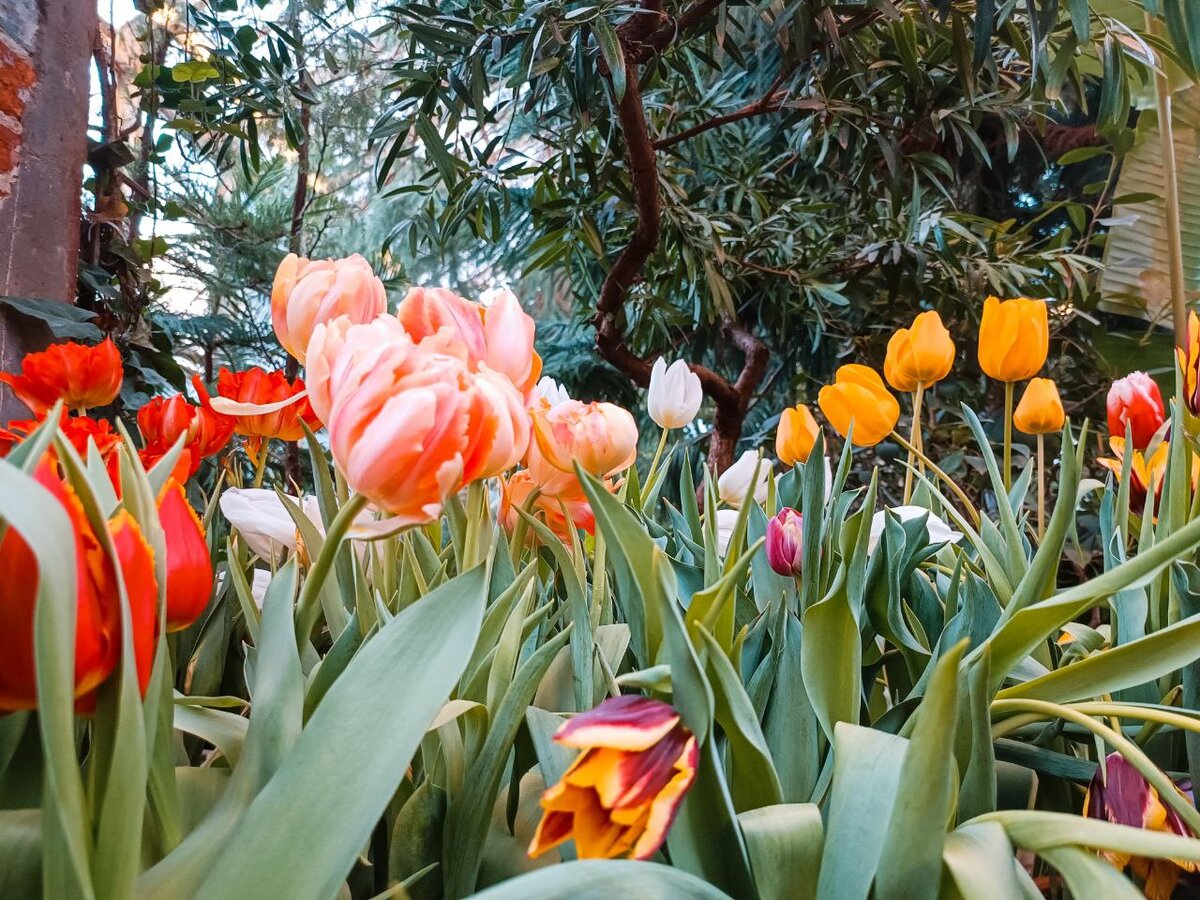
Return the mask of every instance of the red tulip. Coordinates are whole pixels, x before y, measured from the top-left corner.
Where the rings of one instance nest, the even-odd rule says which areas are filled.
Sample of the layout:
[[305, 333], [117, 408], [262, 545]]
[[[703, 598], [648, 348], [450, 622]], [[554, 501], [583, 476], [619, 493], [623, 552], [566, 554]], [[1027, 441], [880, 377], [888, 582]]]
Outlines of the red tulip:
[[235, 420], [203, 406], [190, 404], [182, 394], [169, 397], [155, 397], [141, 407], [137, 414], [138, 425], [146, 444], [139, 454], [144, 467], [148, 469], [170, 450], [181, 437], [185, 440], [184, 449], [171, 476], [184, 483], [198, 470], [201, 459], [219, 453], [228, 444], [235, 426]]
[[[35, 477], [69, 513], [73, 533], [62, 538], [74, 541], [76, 557], [76, 601], [74, 694], [78, 699], [91, 692], [109, 676], [119, 659], [119, 608], [114, 601], [111, 565], [85, 516], [81, 503], [71, 488], [58, 477], [53, 463], [48, 459], [38, 466]], [[9, 527], [0, 542], [0, 616], [0, 711], [36, 708], [37, 696], [34, 656], [34, 617], [39, 579], [38, 563], [32, 550], [15, 528]]]
[[37, 415], [42, 415], [61, 399], [68, 409], [81, 409], [109, 405], [117, 397], [122, 383], [123, 369], [120, 354], [110, 338], [97, 345], [89, 346], [71, 342], [50, 345], [45, 351], [27, 354], [22, 361], [20, 374], [0, 373], [0, 382], [8, 384], [16, 396]]
[[203, 527], [195, 511], [189, 503], [179, 482], [173, 479], [167, 482], [158, 498], [158, 511], [165, 538], [166, 554], [166, 631], [176, 631], [188, 627], [203, 613], [211, 597], [213, 586], [213, 573], [211, 559]]
[[1124, 439], [1127, 425], [1131, 431], [1134, 449], [1144, 450], [1165, 420], [1165, 408], [1158, 385], [1148, 374], [1138, 371], [1114, 382], [1107, 396], [1107, 417], [1110, 436]]

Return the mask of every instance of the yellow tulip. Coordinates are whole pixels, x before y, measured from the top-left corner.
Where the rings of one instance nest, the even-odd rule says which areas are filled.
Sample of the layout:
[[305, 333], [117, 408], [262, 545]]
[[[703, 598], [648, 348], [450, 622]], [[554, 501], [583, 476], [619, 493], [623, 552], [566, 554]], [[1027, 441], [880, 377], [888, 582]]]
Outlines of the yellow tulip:
[[868, 447], [874, 446], [890, 434], [898, 421], [900, 413], [899, 403], [885, 386], [878, 373], [864, 365], [850, 364], [839, 368], [835, 377], [835, 383], [822, 388], [818, 396], [818, 404], [832, 427], [843, 437], [847, 437], [853, 424], [852, 442], [857, 446]]
[[1045, 378], [1034, 378], [1029, 383], [1014, 413], [1013, 422], [1017, 429], [1027, 434], [1038, 435], [1057, 432], [1062, 429], [1065, 419], [1064, 409], [1055, 382]]
[[889, 384], [896, 390], [907, 393], [915, 392], [919, 386], [929, 387], [949, 375], [955, 359], [955, 345], [936, 310], [918, 314], [911, 327], [898, 329], [889, 341], [884, 366], [884, 374]]
[[1023, 381], [1036, 375], [1046, 361], [1049, 337], [1047, 306], [1044, 301], [1022, 298], [1002, 301], [993, 296], [986, 299], [980, 328], [978, 354], [980, 366], [989, 377], [1004, 382]]
[[782, 412], [776, 434], [776, 455], [787, 467], [806, 462], [821, 429], [807, 405], [801, 404]]

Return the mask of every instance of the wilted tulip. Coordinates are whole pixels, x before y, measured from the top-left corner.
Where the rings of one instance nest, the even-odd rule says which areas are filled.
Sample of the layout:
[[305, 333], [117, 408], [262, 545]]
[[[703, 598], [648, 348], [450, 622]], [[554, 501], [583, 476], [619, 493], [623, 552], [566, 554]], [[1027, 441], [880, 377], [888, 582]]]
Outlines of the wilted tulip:
[[[1133, 765], [1116, 751], [1106, 757], [1104, 766], [1098, 768], [1089, 786], [1084, 802], [1083, 815], [1119, 825], [1186, 837], [1195, 837], [1177, 812], [1163, 801], [1158, 792]], [[1135, 856], [1131, 853], [1103, 850], [1101, 856], [1119, 870], [1129, 869], [1143, 882], [1143, 894], [1151, 900], [1169, 900], [1182, 872], [1197, 872], [1200, 868], [1196, 861]], [[1191, 799], [1175, 786], [1177, 793], [1191, 805]]]
[[[606, 477], [629, 467], [636, 459], [638, 432], [633, 416], [626, 410], [611, 403], [569, 400], [547, 410], [532, 409], [534, 441], [543, 460], [555, 469], [573, 475], [576, 462], [586, 471], [598, 477]], [[535, 471], [535, 480], [542, 481]]]
[[877, 512], [872, 517], [868, 542], [868, 553], [873, 552], [884, 532], [887, 520], [887, 513], [894, 514], [901, 523], [927, 516], [925, 522], [929, 546], [948, 543], [958, 543], [962, 538], [962, 533], [951, 528], [944, 520], [923, 507], [912, 505], [901, 505]]
[[955, 359], [955, 346], [937, 311], [927, 311], [916, 316], [911, 327], [898, 329], [889, 340], [884, 367], [884, 374], [889, 384], [898, 391], [910, 393], [921, 387], [928, 387], [942, 380], [949, 374]]
[[772, 464], [769, 459], [761, 459], [756, 451], [748, 450], [742, 453], [737, 460], [717, 478], [717, 492], [721, 502], [738, 509], [751, 491], [754, 500], [762, 505], [767, 499]]
[[1049, 336], [1047, 304], [1043, 301], [1024, 298], [1003, 300], [993, 296], [986, 298], [979, 336], [978, 357], [981, 368], [989, 377], [1006, 382], [1022, 381], [1035, 376], [1045, 363], [1048, 351]]
[[1189, 313], [1186, 346], [1176, 348], [1176, 357], [1183, 376], [1183, 398], [1188, 410], [1194, 415], [1200, 415], [1200, 319], [1194, 311]]
[[573, 838], [579, 858], [618, 858], [648, 859], [663, 844], [682, 800], [694, 782], [700, 753], [693, 734], [681, 724], [679, 713], [666, 703], [637, 696], [621, 696], [607, 699], [594, 709], [571, 718], [553, 737], [558, 744], [583, 750], [560, 779], [544, 793], [540, 802], [545, 811], [528, 852], [534, 857]]
[[836, 372], [834, 384], [823, 387], [818, 396], [819, 406], [832, 427], [844, 438], [850, 435], [853, 424], [852, 442], [857, 446], [868, 447], [876, 445], [892, 432], [899, 418], [900, 410], [898, 402], [885, 386], [878, 373], [866, 366], [851, 364], [842, 366]]
[[808, 406], [803, 404], [782, 411], [776, 434], [776, 456], [788, 467], [806, 462], [820, 432], [820, 428]]
[[1107, 418], [1110, 435], [1124, 438], [1128, 427], [1131, 433], [1134, 449], [1144, 450], [1158, 431], [1166, 417], [1164, 404], [1158, 384], [1147, 373], [1138, 371], [1114, 382], [1107, 396]]
[[791, 507], [784, 507], [777, 515], [768, 520], [765, 539], [765, 548], [769, 565], [778, 574], [783, 576], [800, 577], [802, 570], [803, 553], [802, 528], [803, 516]]
[[387, 299], [383, 284], [362, 256], [356, 254], [344, 259], [311, 261], [290, 253], [281, 263], [276, 273], [271, 296], [271, 310], [274, 329], [281, 346], [303, 364], [309, 340], [316, 325], [344, 315], [354, 322], [366, 322], [387, 311]]
[[664, 359], [660, 357], [653, 364], [647, 398], [647, 410], [652, 420], [661, 427], [668, 430], [682, 428], [694, 420], [703, 402], [703, 393], [700, 380], [684, 360], [677, 360], [668, 367]]
[[1034, 378], [1029, 382], [1013, 416], [1013, 425], [1025, 434], [1039, 435], [1061, 431], [1065, 421], [1064, 409], [1054, 380], [1043, 378]]
[[[1142, 451], [1131, 449], [1129, 501], [1131, 511], [1139, 516], [1144, 512], [1147, 500], [1152, 494], [1158, 501], [1167, 469], [1170, 446], [1169, 441], [1162, 440], [1147, 460]], [[1109, 444], [1114, 458], [1098, 458], [1097, 462], [1111, 472], [1119, 482], [1122, 476], [1127, 449], [1124, 437], [1110, 437]], [[1195, 482], [1197, 460], [1193, 453], [1193, 482]]]
[[[74, 696], [78, 698], [90, 692], [107, 678], [118, 661], [120, 649], [120, 621], [111, 564], [89, 523], [77, 495], [56, 474], [54, 464], [47, 461], [38, 466], [34, 477], [68, 513], [73, 533], [61, 535], [63, 542], [73, 542], [75, 551], [75, 587]], [[0, 605], [0, 711], [32, 709], [37, 706], [35, 659], [34, 617], [40, 575], [36, 556], [17, 529], [9, 526], [0, 540]]]
[[116, 399], [122, 383], [123, 367], [120, 353], [111, 339], [92, 346], [71, 342], [52, 344], [44, 351], [26, 354], [22, 361], [20, 375], [0, 372], [0, 383], [8, 384], [17, 398], [39, 416], [47, 412], [60, 399], [67, 409], [78, 410], [108, 405]]
[[213, 593], [213, 569], [203, 527], [195, 511], [187, 500], [181, 485], [176, 480], [168, 480], [160, 493], [157, 503], [160, 522], [164, 535], [166, 551], [166, 628], [168, 632], [180, 630], [189, 626], [203, 613]]

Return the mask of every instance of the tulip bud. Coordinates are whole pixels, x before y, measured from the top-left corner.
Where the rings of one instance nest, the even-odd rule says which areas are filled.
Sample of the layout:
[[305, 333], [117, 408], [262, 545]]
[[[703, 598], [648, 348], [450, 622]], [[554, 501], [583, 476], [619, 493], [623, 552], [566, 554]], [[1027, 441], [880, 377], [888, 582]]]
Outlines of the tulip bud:
[[785, 507], [767, 523], [765, 547], [769, 565], [778, 575], [799, 577], [802, 570], [802, 515], [790, 507]]
[[900, 409], [897, 401], [884, 385], [878, 373], [866, 366], [851, 364], [840, 367], [836, 372], [834, 384], [823, 387], [818, 396], [819, 406], [832, 427], [844, 438], [852, 434], [852, 443], [863, 448], [876, 445], [891, 433], [899, 419]]
[[661, 356], [653, 365], [647, 399], [647, 407], [650, 417], [661, 427], [668, 430], [682, 428], [694, 420], [703, 401], [703, 394], [700, 380], [684, 360], [677, 360], [668, 367]]
[[[220, 496], [221, 511], [252, 552], [268, 562], [276, 560], [285, 552], [297, 550], [297, 527], [287, 509], [274, 491], [263, 489], [247, 489], [229, 488]], [[312, 497], [298, 498], [289, 496], [290, 500], [302, 508], [317, 528], [321, 531], [321, 519], [316, 499]]]
[[761, 504], [766, 501], [772, 464], [768, 459], [760, 459], [758, 453], [752, 450], [747, 450], [727, 469], [719, 477], [717, 483], [718, 497], [727, 505], [738, 508], [750, 493], [753, 480], [753, 499]]
[[1135, 450], [1144, 450], [1165, 420], [1165, 408], [1158, 385], [1148, 374], [1138, 371], [1114, 382], [1107, 396], [1107, 417], [1110, 436], [1124, 438], [1128, 425]]
[[572, 399], [564, 386], [548, 376], [544, 376], [537, 382], [531, 397], [531, 405], [543, 405], [547, 408], [552, 408]]
[[1056, 385], [1052, 380], [1043, 378], [1034, 378], [1029, 383], [1013, 415], [1013, 425], [1023, 433], [1036, 435], [1057, 432], [1061, 430], [1065, 421], [1065, 414]]
[[981, 368], [989, 377], [1006, 382], [1022, 381], [1035, 376], [1044, 364], [1047, 356], [1049, 336], [1047, 305], [1044, 301], [1022, 298], [1001, 301], [998, 297], [988, 297], [985, 302], [979, 335], [978, 357]]
[[961, 540], [962, 534], [952, 528], [942, 519], [923, 507], [912, 505], [904, 505], [876, 512], [872, 518], [868, 542], [868, 552], [873, 553], [886, 527], [886, 516], [888, 512], [894, 514], [901, 523], [927, 516], [925, 523], [929, 545], [956, 543]]
[[158, 497], [158, 510], [166, 547], [166, 627], [168, 631], [176, 631], [188, 627], [203, 613], [211, 598], [213, 586], [213, 573], [210, 554], [202, 525], [195, 511], [188, 502], [182, 487], [177, 481], [169, 480]]
[[955, 345], [936, 311], [928, 311], [918, 315], [910, 328], [899, 328], [889, 341], [884, 368], [885, 377], [895, 390], [910, 393], [920, 386], [928, 387], [946, 377], [952, 368], [955, 357]]
[[807, 461], [821, 428], [806, 404], [800, 404], [794, 407], [783, 410], [777, 429], [776, 442], [776, 453], [782, 463], [790, 467]]

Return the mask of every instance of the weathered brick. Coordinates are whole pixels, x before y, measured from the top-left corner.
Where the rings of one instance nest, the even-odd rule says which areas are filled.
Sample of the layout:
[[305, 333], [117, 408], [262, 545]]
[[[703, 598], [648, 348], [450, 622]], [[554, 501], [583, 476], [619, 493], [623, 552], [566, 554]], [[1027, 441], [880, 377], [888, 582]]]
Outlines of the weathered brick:
[[35, 73], [29, 56], [14, 44], [0, 37], [0, 112], [16, 119], [20, 118], [24, 109], [27, 91], [35, 82]]

